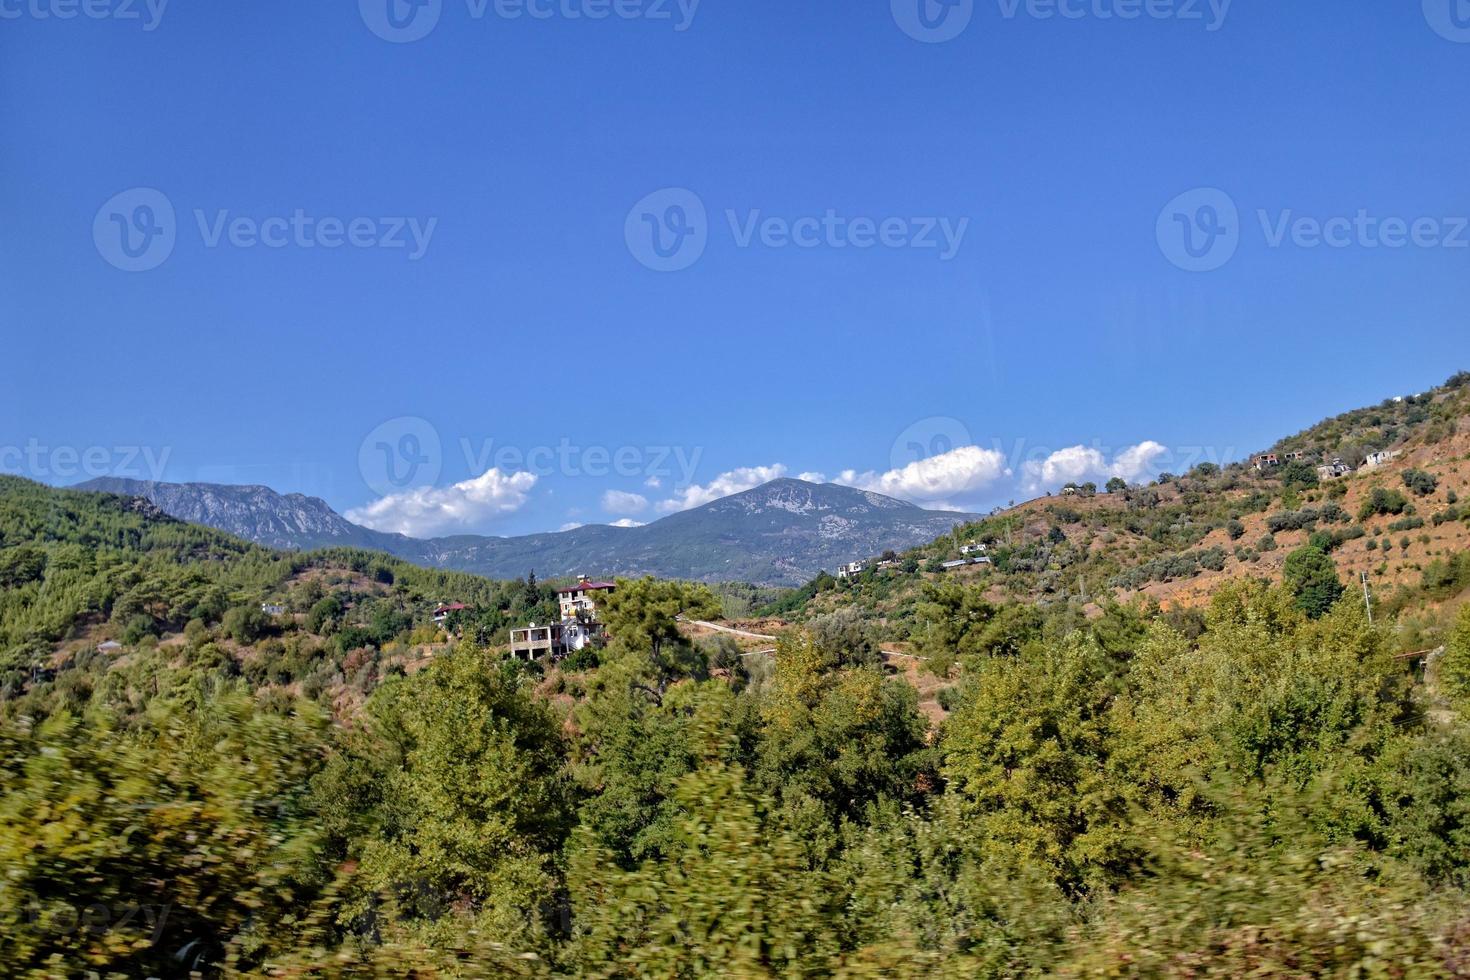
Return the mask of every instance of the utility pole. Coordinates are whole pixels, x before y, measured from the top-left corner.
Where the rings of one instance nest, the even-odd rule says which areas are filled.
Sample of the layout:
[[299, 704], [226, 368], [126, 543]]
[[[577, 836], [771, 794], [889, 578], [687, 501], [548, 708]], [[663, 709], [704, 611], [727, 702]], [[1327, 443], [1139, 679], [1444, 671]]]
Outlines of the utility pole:
[[1365, 570], [1360, 573], [1368, 619], [1370, 626], [1373, 624], [1373, 614], [1371, 600], [1371, 593], [1368, 578], [1368, 572]]

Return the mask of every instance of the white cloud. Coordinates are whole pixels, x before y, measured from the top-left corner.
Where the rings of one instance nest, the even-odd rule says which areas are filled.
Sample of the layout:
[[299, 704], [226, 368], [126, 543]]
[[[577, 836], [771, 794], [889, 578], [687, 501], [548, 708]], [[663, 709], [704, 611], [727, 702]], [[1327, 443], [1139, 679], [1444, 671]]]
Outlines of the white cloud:
[[445, 488], [425, 487], [387, 496], [346, 513], [348, 519], [367, 528], [419, 537], [472, 530], [488, 520], [520, 509], [527, 502], [527, 495], [537, 482], [536, 475], [523, 472], [503, 474], [497, 469], [490, 469], [480, 476]]
[[614, 522], [609, 526], [621, 528], [636, 528], [646, 526], [644, 522], [640, 522], [629, 518], [624, 518]]
[[659, 489], [662, 485], [661, 479], [656, 475], [654, 476], [649, 476], [644, 485], [651, 489]]
[[803, 472], [796, 478], [802, 481], [819, 484], [823, 484], [827, 482], [825, 474], [818, 472]]
[[677, 492], [674, 498], [660, 502], [656, 507], [660, 512], [671, 513], [698, 507], [723, 497], [748, 490], [784, 476], [787, 468], [780, 463], [768, 466], [748, 467], [734, 470], [722, 474], [705, 486], [693, 485]]
[[1168, 448], [1155, 441], [1149, 440], [1124, 450], [1115, 457], [1111, 474], [1117, 476], [1134, 483], [1145, 476], [1152, 476], [1155, 471], [1154, 463], [1159, 457], [1168, 453]]
[[576, 522], [571, 522], [564, 524], [559, 528], [559, 532], [569, 532], [584, 527], [584, 524]]
[[1058, 488], [1067, 484], [1090, 481], [1101, 482], [1116, 476], [1132, 483], [1151, 473], [1156, 460], [1168, 451], [1166, 447], [1155, 441], [1149, 440], [1118, 452], [1110, 464], [1100, 450], [1079, 445], [1054, 452], [1044, 460], [1026, 462], [1023, 467], [1023, 489], [1029, 492]]
[[643, 495], [616, 490], [607, 490], [602, 497], [602, 507], [606, 512], [614, 514], [637, 514], [647, 509], [649, 502]]
[[884, 473], [844, 471], [835, 479], [837, 483], [915, 502], [940, 502], [948, 498], [981, 491], [1011, 472], [1006, 466], [1003, 454], [995, 450], [982, 449], [972, 445], [958, 448]]
[[1045, 488], [1055, 488], [1071, 482], [1081, 482], [1104, 473], [1107, 469], [1105, 457], [1099, 450], [1078, 445], [1054, 452], [1043, 461], [1031, 460], [1026, 462], [1023, 467], [1024, 476], [1023, 487], [1027, 492], [1035, 492]]

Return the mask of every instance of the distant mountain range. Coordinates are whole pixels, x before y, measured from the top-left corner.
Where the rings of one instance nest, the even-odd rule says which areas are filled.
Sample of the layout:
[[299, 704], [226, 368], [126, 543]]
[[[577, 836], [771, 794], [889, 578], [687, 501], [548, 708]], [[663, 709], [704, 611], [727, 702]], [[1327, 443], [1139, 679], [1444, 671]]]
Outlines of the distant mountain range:
[[257, 543], [286, 550], [350, 547], [382, 551], [422, 565], [468, 571], [494, 578], [516, 578], [534, 570], [542, 579], [579, 574], [641, 576], [795, 586], [843, 563], [925, 543], [976, 516], [926, 510], [886, 496], [842, 486], [783, 479], [635, 528], [588, 526], [569, 531], [506, 538], [466, 535], [424, 540], [364, 528], [345, 519], [319, 498], [279, 493], [262, 486], [158, 483], [103, 477], [79, 485], [76, 489], [144, 498], [175, 518], [213, 527]]

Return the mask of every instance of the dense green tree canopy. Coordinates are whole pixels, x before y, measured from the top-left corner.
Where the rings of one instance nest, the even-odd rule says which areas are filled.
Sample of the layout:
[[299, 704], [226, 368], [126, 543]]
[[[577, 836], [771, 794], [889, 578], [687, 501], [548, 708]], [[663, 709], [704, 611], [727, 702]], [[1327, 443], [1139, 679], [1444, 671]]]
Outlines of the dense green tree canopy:
[[[718, 616], [719, 602], [703, 585], [627, 580], [602, 607], [614, 640], [593, 659], [559, 665], [514, 662], [495, 643], [505, 621], [544, 614], [552, 593], [533, 580], [495, 584], [352, 552], [284, 556], [169, 520], [127, 501], [0, 481], [0, 970], [4, 975], [478, 977], [1459, 976], [1470, 955], [1470, 612], [1422, 666], [1395, 657], [1394, 624], [1345, 599], [1330, 557], [1311, 547], [1291, 554], [1284, 588], [1246, 579], [1218, 586], [1202, 611], [1113, 603], [1014, 604], [954, 579], [932, 584], [921, 600], [914, 650], [924, 674], [879, 651], [880, 617], [851, 610], [784, 633], [772, 646], [698, 639], [690, 621]], [[435, 605], [454, 598], [470, 608], [452, 637], [430, 620]], [[938, 689], [946, 710], [925, 715], [914, 683]]]

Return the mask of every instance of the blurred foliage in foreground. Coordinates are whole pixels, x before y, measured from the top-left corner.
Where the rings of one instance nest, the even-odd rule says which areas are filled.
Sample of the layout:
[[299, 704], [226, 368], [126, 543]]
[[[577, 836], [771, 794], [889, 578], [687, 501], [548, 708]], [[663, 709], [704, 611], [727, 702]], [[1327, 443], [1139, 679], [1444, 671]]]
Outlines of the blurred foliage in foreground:
[[[616, 640], [586, 672], [550, 683], [468, 640], [421, 670], [373, 676], [356, 711], [343, 715], [332, 692], [250, 670], [272, 639], [338, 667], [363, 651], [320, 646], [326, 616], [272, 638], [242, 636], [242, 616], [314, 559], [275, 555], [116, 504], [13, 482], [0, 487], [0, 634], [8, 677], [0, 709], [0, 972], [7, 976], [407, 976], [948, 977], [1037, 975], [1454, 977], [1470, 974], [1470, 724], [1470, 612], [1426, 672], [1399, 658], [1350, 598], [1309, 619], [1294, 595], [1246, 581], [1221, 589], [1199, 628], [1183, 629], [1152, 610], [1111, 607], [1101, 619], [1048, 625], [1025, 643], [966, 643], [958, 623], [950, 716], [936, 732], [918, 710], [915, 690], [885, 672], [840, 623], [784, 638], [772, 663], [682, 639], [673, 618], [718, 608], [707, 589], [648, 581], [625, 583], [607, 613]], [[57, 656], [79, 629], [145, 616], [154, 624], [123, 656]], [[945, 616], [985, 608], [976, 596], [955, 595]], [[416, 631], [411, 591], [400, 593], [404, 632]]]

